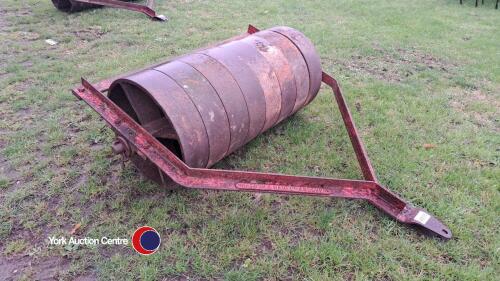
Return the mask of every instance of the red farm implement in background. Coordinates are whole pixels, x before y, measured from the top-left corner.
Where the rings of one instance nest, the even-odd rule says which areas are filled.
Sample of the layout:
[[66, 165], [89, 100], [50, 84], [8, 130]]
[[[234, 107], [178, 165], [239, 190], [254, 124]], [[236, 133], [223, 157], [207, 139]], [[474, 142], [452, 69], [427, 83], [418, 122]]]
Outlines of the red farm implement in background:
[[[425, 210], [413, 206], [379, 183], [337, 81], [322, 70], [319, 56], [310, 40], [297, 30], [287, 27], [277, 27], [261, 31], [250, 25], [248, 32], [206, 48], [124, 75], [92, 84], [82, 78], [82, 85], [72, 90], [73, 94], [87, 103], [107, 122], [117, 135], [117, 139], [112, 146], [113, 151], [130, 159], [143, 174], [165, 187], [169, 186], [172, 180], [179, 185], [188, 188], [271, 193], [349, 198], [366, 200], [399, 222], [411, 225], [446, 239], [451, 238], [451, 230]], [[227, 170], [208, 169], [214, 164], [307, 105], [316, 97], [322, 82], [331, 87], [363, 174], [364, 180], [337, 179]]]
[[157, 15], [154, 9], [155, 0], [148, 0], [146, 5], [131, 3], [133, 0], [126, 1], [112, 0], [51, 0], [56, 8], [62, 11], [70, 13], [106, 6], [106, 7], [110, 7], [124, 9], [142, 13], [146, 15], [152, 19], [161, 21], [165, 21], [168, 19], [163, 15]]

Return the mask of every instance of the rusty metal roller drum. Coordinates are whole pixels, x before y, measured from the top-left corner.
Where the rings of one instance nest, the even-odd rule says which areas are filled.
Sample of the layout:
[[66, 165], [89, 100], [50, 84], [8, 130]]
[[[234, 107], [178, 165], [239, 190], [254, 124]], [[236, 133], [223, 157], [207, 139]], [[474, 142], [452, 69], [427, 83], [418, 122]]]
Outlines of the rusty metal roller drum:
[[322, 72], [319, 62], [319, 57], [312, 43], [300, 31], [287, 27], [277, 27], [246, 36], [206, 49], [201, 50], [121, 78], [114, 81], [109, 88], [109, 97], [113, 101], [164, 144], [172, 149], [189, 166], [199, 168], [210, 167], [229, 154], [288, 117], [313, 100], [319, 90]]

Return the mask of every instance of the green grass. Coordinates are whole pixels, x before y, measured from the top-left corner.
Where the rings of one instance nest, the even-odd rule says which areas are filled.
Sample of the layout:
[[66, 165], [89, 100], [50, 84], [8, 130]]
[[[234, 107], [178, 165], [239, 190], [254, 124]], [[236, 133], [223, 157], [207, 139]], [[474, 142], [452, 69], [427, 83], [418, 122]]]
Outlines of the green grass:
[[[29, 279], [43, 272], [43, 268], [56, 268], [52, 277], [69, 280], [81, 276], [106, 280], [213, 279], [242, 280], [346, 280], [494, 280], [499, 273], [500, 223], [499, 115], [500, 101], [500, 18], [492, 0], [475, 9], [471, 0], [460, 6], [457, 1], [318, 1], [158, 1], [158, 10], [170, 16], [167, 24], [148, 21], [144, 16], [114, 9], [100, 9], [69, 15], [57, 11], [49, 1], [25, 0], [3, 0], [0, 4], [0, 241], [0, 265], [20, 263], [15, 277]], [[83, 77], [96, 81], [144, 66], [241, 33], [249, 22], [261, 28], [284, 24], [299, 29], [314, 42], [322, 59], [322, 67], [339, 79], [380, 181], [409, 201], [432, 212], [452, 229], [455, 238], [447, 242], [429, 238], [391, 219], [367, 203], [358, 201], [266, 195], [257, 203], [251, 194], [184, 190], [172, 194], [141, 178], [129, 162], [123, 165], [109, 150], [114, 134], [94, 112], [67, 91]], [[348, 178], [361, 178], [353, 152], [330, 92], [325, 87], [312, 104], [217, 165], [222, 168]], [[162, 234], [162, 246], [156, 254], [144, 258], [127, 246], [109, 246], [68, 248], [48, 245], [47, 236], [67, 235], [76, 223], [82, 223], [78, 237], [129, 237], [138, 225], [152, 225]], [[43, 42], [49, 38], [60, 42], [54, 47]], [[423, 149], [424, 144], [436, 145], [431, 149]]]

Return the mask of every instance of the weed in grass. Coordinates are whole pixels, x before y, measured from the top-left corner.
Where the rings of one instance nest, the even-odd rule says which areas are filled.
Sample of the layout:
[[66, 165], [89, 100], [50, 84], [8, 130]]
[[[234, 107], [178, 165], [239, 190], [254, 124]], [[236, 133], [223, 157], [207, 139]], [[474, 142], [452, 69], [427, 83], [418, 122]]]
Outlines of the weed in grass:
[[4, 251], [3, 251], [5, 255], [19, 254], [26, 250], [28, 246], [28, 244], [26, 241], [22, 240], [15, 240], [6, 244]]

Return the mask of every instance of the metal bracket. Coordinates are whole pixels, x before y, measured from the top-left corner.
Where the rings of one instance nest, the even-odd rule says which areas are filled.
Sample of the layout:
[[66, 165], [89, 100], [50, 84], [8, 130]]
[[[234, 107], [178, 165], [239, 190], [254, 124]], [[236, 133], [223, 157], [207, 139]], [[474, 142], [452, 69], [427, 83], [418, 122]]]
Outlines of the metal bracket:
[[[300, 176], [266, 173], [193, 168], [189, 167], [141, 126], [137, 123], [102, 93], [108, 90], [112, 79], [105, 80], [93, 85], [82, 78], [82, 85], [72, 90], [73, 94], [78, 98], [83, 100], [90, 106], [110, 125], [112, 129], [130, 145], [130, 149], [148, 159], [176, 183], [187, 188], [254, 192], [264, 192], [286, 194], [362, 199], [367, 201], [401, 223], [417, 226], [426, 231], [445, 239], [449, 239], [452, 235], [450, 229], [433, 216], [423, 209], [414, 207], [382, 185], [377, 180], [374, 171], [339, 86], [334, 78], [323, 72], [322, 81], [332, 89], [355, 152], [365, 180], [355, 180]], [[258, 29], [249, 26], [249, 34]]]

